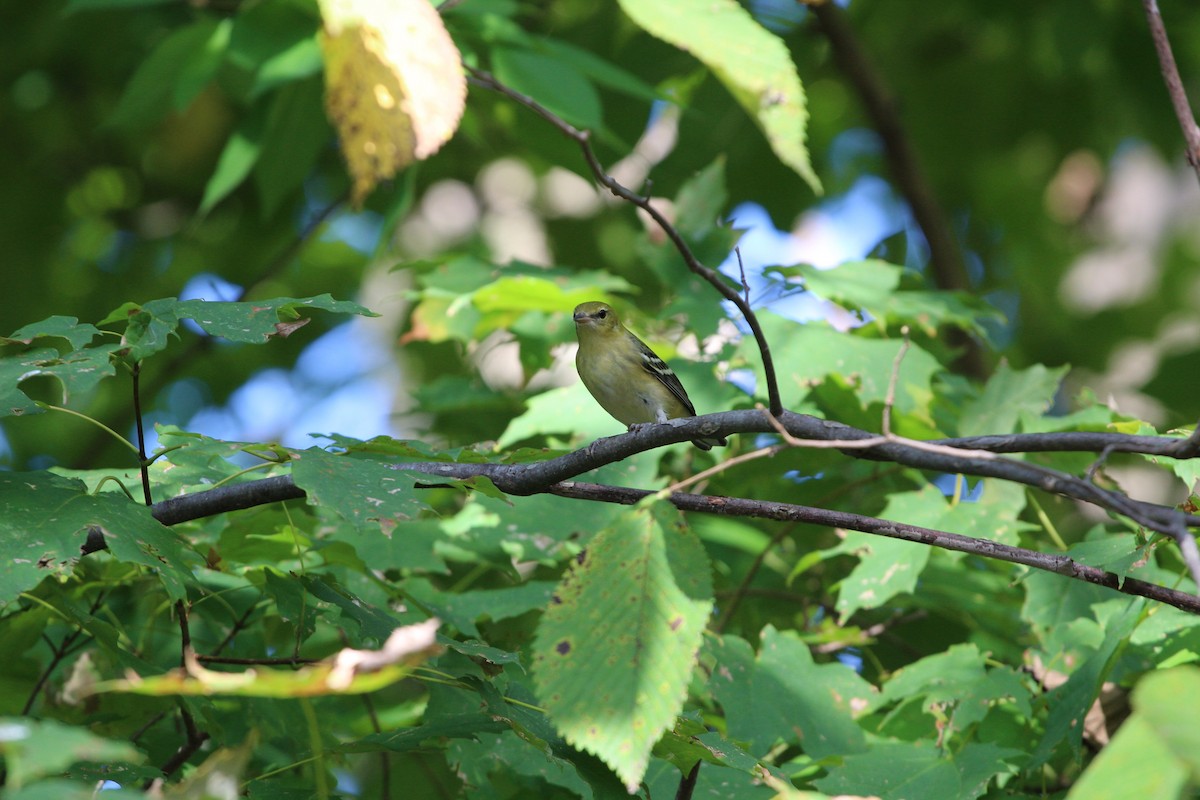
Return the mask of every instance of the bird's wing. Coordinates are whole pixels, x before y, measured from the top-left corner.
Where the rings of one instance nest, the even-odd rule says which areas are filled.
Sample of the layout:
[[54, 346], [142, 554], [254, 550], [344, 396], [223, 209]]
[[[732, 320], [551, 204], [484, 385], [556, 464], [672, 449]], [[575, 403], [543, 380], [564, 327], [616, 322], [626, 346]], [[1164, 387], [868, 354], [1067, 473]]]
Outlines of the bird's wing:
[[643, 342], [635, 337], [640, 351], [642, 367], [649, 373], [659, 380], [684, 407], [690, 416], [695, 416], [696, 412], [682, 384], [670, 367]]

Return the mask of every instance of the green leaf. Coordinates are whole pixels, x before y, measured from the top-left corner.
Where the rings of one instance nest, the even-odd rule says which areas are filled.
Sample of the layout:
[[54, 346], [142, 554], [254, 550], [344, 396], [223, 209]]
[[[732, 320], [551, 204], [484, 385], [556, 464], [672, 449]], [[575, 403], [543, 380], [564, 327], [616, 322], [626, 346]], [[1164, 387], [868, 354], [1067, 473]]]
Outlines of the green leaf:
[[804, 90], [787, 48], [781, 39], [760, 26], [748, 12], [734, 0], [620, 0], [621, 7], [637, 25], [651, 34], [688, 52], [707, 65], [761, 129], [778, 158], [804, 179], [815, 192], [821, 193], [821, 184], [812, 167], [805, 143], [808, 115]]
[[904, 268], [880, 260], [868, 259], [860, 261], [844, 263], [831, 269], [822, 269], [805, 264], [782, 268], [769, 268], [766, 273], [775, 273], [788, 277], [801, 277], [806, 289], [821, 297], [853, 310], [864, 310], [875, 316], [880, 316], [896, 292]]
[[68, 725], [52, 720], [38, 720], [27, 718], [0, 718], [0, 753], [4, 758], [9, 788], [15, 790], [43, 776], [59, 774], [78, 761], [139, 763], [146, 757], [129, 743], [101, 738], [78, 726]]
[[[1184, 797], [1183, 792], [1188, 783], [1188, 767], [1170, 748], [1146, 716], [1136, 713], [1123, 722], [1110, 741], [1074, 784], [1067, 796], [1068, 800], [1125, 800], [1129, 798], [1161, 798], [1165, 800]], [[1171, 700], [1175, 708], [1180, 708], [1179, 703], [1185, 696], [1175, 695]]]
[[532, 98], [573, 125], [591, 130], [599, 130], [603, 124], [600, 98], [592, 84], [580, 71], [565, 61], [532, 51], [507, 47], [496, 47], [491, 53], [494, 74], [505, 85]]
[[568, 386], [550, 390], [537, 395], [528, 402], [528, 408], [524, 413], [512, 420], [498, 441], [498, 446], [504, 448], [533, 437], [551, 435], [581, 435], [589, 439], [615, 435], [625, 432], [624, 427], [605, 412], [588, 392], [582, 382], [576, 382]]
[[712, 231], [716, 222], [721, 216], [727, 202], [725, 175], [725, 158], [719, 155], [714, 161], [691, 177], [681, 188], [675, 199], [676, 225], [681, 234], [692, 240], [698, 239]]
[[994, 776], [1011, 774], [1017, 771], [1007, 762], [1021, 758], [1021, 751], [988, 743], [971, 743], [951, 755], [930, 741], [908, 742], [879, 741], [866, 753], [851, 755], [831, 767], [827, 776], [814, 781], [815, 785], [828, 794], [877, 797], [883, 800], [900, 800], [910, 798], [943, 798], [947, 800], [973, 800], [985, 794]]
[[597, 84], [621, 93], [650, 102], [664, 99], [661, 93], [636, 75], [609, 61], [599, 57], [593, 53], [561, 39], [546, 37], [532, 37], [531, 40], [537, 48], [550, 57], [569, 64]]
[[401, 466], [362, 457], [331, 454], [316, 446], [298, 454], [293, 464], [293, 477], [296, 485], [305, 490], [310, 505], [328, 508], [363, 531], [380, 531], [390, 536], [401, 523], [415, 518], [428, 507], [416, 485], [431, 480], [429, 475], [404, 471]]
[[64, 316], [52, 316], [39, 322], [26, 325], [14, 332], [8, 337], [0, 337], [0, 345], [9, 344], [30, 344], [35, 338], [50, 337], [65, 339], [73, 349], [78, 350], [89, 344], [96, 336], [101, 335], [101, 331], [93, 325], [79, 322], [77, 318]]
[[120, 561], [142, 565], [158, 576], [172, 600], [185, 597], [187, 586], [193, 583], [192, 570], [199, 560], [177, 535], [157, 522], [146, 507], [131, 502], [123, 494], [109, 493], [89, 495], [83, 482], [43, 472], [0, 473], [0, 505], [6, 512], [0, 516], [0, 545], [10, 556], [0, 563], [0, 608], [47, 577], [67, 578], [71, 573], [91, 527], [103, 532], [110, 554]]
[[984, 300], [964, 292], [905, 290], [899, 290], [890, 295], [883, 309], [883, 316], [890, 323], [898, 325], [906, 324], [930, 337], [937, 336], [940, 327], [948, 325], [954, 326], [993, 345], [992, 332], [996, 326], [1006, 321], [1004, 315]]
[[233, 22], [228, 61], [254, 74], [254, 82], [250, 92], [251, 97], [258, 97], [284, 84], [321, 73], [323, 64], [317, 33], [320, 26], [319, 16], [303, 4], [286, 2], [253, 4], [241, 7]]
[[1108, 624], [1102, 642], [1096, 652], [1073, 672], [1066, 683], [1054, 689], [1047, 695], [1049, 710], [1044, 736], [1031, 754], [1029, 768], [1046, 762], [1057, 747], [1065, 741], [1069, 744], [1073, 754], [1078, 754], [1081, 746], [1085, 717], [1112, 667], [1112, 659], [1118, 648], [1130, 635], [1138, 623], [1146, 601], [1139, 598], [1125, 603], [1125, 610]]
[[[944, 736], [967, 732], [984, 718], [996, 703], [1013, 703], [1017, 712], [1026, 716], [1031, 713], [1030, 692], [1016, 671], [1003, 667], [987, 668], [987, 659], [976, 645], [962, 644], [924, 658], [901, 669], [883, 686], [880, 703], [906, 703], [920, 697], [922, 710], [937, 717], [948, 716], [951, 724], [941, 729]], [[881, 731], [887, 731], [887, 720], [880, 725]]]
[[262, 138], [266, 120], [266, 108], [260, 105], [251, 110], [227, 141], [216, 166], [206, 185], [199, 209], [199, 214], [206, 214], [245, 180], [253, 168], [262, 150]]
[[863, 731], [855, 721], [856, 713], [870, 704], [875, 690], [851, 669], [841, 664], [816, 664], [807, 645], [793, 633], [768, 626], [763, 631], [760, 651], [756, 656], [748, 642], [735, 636], [725, 635], [710, 650], [717, 663], [710, 681], [713, 693], [724, 709], [727, 722], [727, 735], [733, 740], [747, 742], [751, 753], [765, 755], [780, 741], [803, 746], [807, 754], [816, 759], [862, 752], [867, 747]]
[[176, 313], [178, 317], [192, 319], [209, 334], [242, 343], [262, 344], [276, 337], [285, 338], [307, 321], [300, 313], [307, 309], [317, 309], [339, 314], [354, 314], [371, 317], [377, 315], [357, 303], [335, 300], [327, 293], [318, 296], [305, 298], [275, 298], [259, 301], [233, 302], [215, 302], [200, 300], [177, 301]]
[[813, 782], [824, 793], [837, 795], [876, 796], [884, 800], [900, 800], [904, 798], [944, 798], [948, 800], [962, 797], [960, 775], [952, 760], [945, 757], [931, 741], [913, 742], [877, 742], [867, 752], [847, 755], [840, 763], [830, 767], [828, 775]]
[[221, 24], [211, 17], [200, 17], [190, 24], [172, 31], [141, 64], [127, 86], [108, 122], [115, 127], [132, 130], [148, 127], [172, 111], [182, 110], [194, 97], [179, 93], [177, 88], [186, 76], [188, 85], [195, 88], [198, 66], [211, 64], [211, 47]]
[[380, 644], [386, 641], [398, 625], [424, 622], [425, 616], [405, 607], [395, 610], [377, 607], [352, 594], [329, 576], [304, 577], [300, 580], [308, 592], [323, 603], [329, 604], [339, 611], [341, 621], [355, 623], [363, 636]]
[[480, 635], [475, 625], [476, 621], [482, 618], [498, 621], [515, 617], [532, 610], [544, 608], [549, 604], [555, 584], [548, 581], [532, 581], [510, 588], [454, 592], [440, 592], [427, 581], [410, 579], [404, 583], [405, 593], [445, 622], [464, 634], [475, 637]]
[[332, 133], [323, 109], [323, 85], [320, 79], [298, 81], [279, 90], [271, 100], [260, 152], [253, 169], [253, 180], [262, 202], [264, 219], [272, 217], [287, 196], [299, 189], [309, 174], [321, 150], [331, 141]]
[[1146, 554], [1134, 534], [1117, 534], [1108, 532], [1100, 526], [1096, 526], [1089, 533], [1086, 541], [1073, 544], [1065, 554], [1080, 563], [1115, 573], [1123, 580], [1139, 561], [1146, 559]]
[[[1200, 711], [1200, 669], [1189, 666], [1151, 673], [1141, 680], [1134, 689], [1132, 701], [1136, 717], [1142, 718], [1153, 731], [1154, 736], [1174, 757], [1180, 766], [1189, 772], [1193, 783], [1200, 782], [1200, 735], [1194, 725]], [[1130, 796], [1152, 797], [1157, 795], [1143, 794]]]
[[68, 405], [76, 395], [85, 395], [104, 379], [116, 373], [111, 357], [121, 346], [114, 343], [73, 351], [61, 356], [54, 348], [38, 348], [13, 356], [0, 358], [0, 416], [17, 416], [29, 413], [39, 413], [42, 409], [19, 387], [23, 381], [39, 376], [51, 377], [58, 382], [62, 390], [61, 404]]
[[989, 379], [981, 395], [962, 408], [959, 436], [971, 436], [988, 434], [997, 435], [1014, 432], [1022, 412], [1040, 416], [1049, 409], [1063, 379], [1069, 370], [1066, 366], [1051, 370], [1039, 364], [1024, 370], [1013, 370], [1003, 361]]
[[[771, 344], [784, 405], [790, 408], [802, 406], [811, 388], [834, 376], [852, 389], [863, 407], [884, 403], [896, 358], [903, 343], [898, 340], [880, 340], [853, 333], [840, 333], [820, 323], [800, 324], [766, 312], [759, 315], [764, 331]], [[905, 354], [898, 373], [894, 409], [901, 414], [911, 415], [920, 420], [931, 422], [930, 405], [933, 399], [932, 380], [943, 369], [935, 358], [915, 344]], [[755, 366], [760, 394], [764, 385], [757, 351], [751, 338], [747, 337], [740, 346], [747, 362]]]
[[176, 298], [161, 298], [139, 305], [135, 303], [125, 303], [97, 324], [104, 325], [117, 322], [126, 322], [126, 328], [121, 340], [123, 354], [128, 361], [137, 362], [166, 348], [171, 336], [175, 335], [179, 322], [178, 306], [179, 302]]
[[648, 763], [651, 748], [681, 710], [703, 630], [712, 607], [711, 600], [694, 598], [677, 581], [678, 570], [688, 564], [671, 564], [672, 538], [693, 536], [684, 529], [668, 527], [679, 515], [654, 506], [629, 511], [593, 539], [584, 556], [565, 577], [539, 626], [534, 646], [534, 673], [539, 695], [556, 727], [568, 742], [599, 757], [615, 771], [631, 793], [639, 785]]

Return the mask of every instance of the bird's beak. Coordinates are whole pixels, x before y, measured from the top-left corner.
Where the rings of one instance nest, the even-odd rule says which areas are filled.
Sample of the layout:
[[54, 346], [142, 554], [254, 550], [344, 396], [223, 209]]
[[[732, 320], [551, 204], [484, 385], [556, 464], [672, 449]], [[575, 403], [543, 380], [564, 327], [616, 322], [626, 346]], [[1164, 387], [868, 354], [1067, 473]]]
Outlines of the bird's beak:
[[573, 319], [576, 324], [585, 323], [589, 323], [593, 320], [590, 316], [583, 312], [577, 312], [573, 314]]

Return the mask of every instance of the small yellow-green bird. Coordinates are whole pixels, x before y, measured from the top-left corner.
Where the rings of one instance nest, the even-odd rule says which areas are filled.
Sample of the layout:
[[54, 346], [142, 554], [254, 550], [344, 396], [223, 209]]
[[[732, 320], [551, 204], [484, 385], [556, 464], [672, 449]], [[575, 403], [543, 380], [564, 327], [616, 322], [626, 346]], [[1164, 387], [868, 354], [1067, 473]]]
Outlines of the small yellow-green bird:
[[[695, 416], [696, 412], [683, 386], [671, 368], [636, 336], [623, 326], [614, 310], [603, 302], [584, 302], [575, 308], [573, 316], [579, 343], [576, 359], [577, 370], [585, 386], [605, 411], [629, 428], [646, 423], [661, 423], [670, 419]], [[719, 437], [692, 440], [703, 451], [727, 442]]]

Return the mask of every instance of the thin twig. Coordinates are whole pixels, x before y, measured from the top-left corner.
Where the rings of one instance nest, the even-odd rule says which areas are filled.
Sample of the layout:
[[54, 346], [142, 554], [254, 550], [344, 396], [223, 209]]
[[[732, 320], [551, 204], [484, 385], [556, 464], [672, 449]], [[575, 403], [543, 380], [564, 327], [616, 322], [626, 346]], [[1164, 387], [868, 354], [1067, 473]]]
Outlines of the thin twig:
[[321, 659], [297, 657], [263, 657], [259, 658], [249, 657], [231, 657], [211, 655], [204, 655], [196, 654], [196, 660], [201, 663], [260, 666], [295, 666], [316, 663]]
[[475, 84], [497, 91], [535, 112], [569, 138], [577, 143], [596, 181], [616, 196], [639, 208], [653, 219], [672, 242], [690, 271], [702, 278], [738, 308], [754, 336], [762, 359], [769, 406], [775, 414], [781, 413], [783, 408], [770, 347], [758, 319], [747, 300], [719, 273], [699, 261], [681, 234], [652, 203], [649, 197], [640, 195], [627, 188], [606, 172], [592, 148], [589, 131], [578, 129], [543, 106], [531, 97], [515, 90], [502, 83], [488, 72], [466, 65]]
[[1161, 72], [1186, 144], [1187, 159], [1200, 180], [1200, 128], [1197, 124], [1188, 99], [1156, 0], [1143, 0], [1143, 5], [1159, 62]]
[[[64, 660], [72, 646], [83, 633], [83, 629], [78, 627], [66, 634], [57, 646], [50, 642], [49, 637], [45, 638], [51, 652], [51, 658], [39, 676], [31, 690], [21, 711], [21, 716], [27, 716], [32, 710], [34, 704], [42, 689], [59, 664]], [[89, 610], [89, 615], [94, 615], [102, 603], [106, 593], [102, 590], [93, 601]]]
[[750, 305], [750, 287], [748, 282], [740, 248], [740, 245], [734, 247], [734, 251], [738, 262], [741, 284], [743, 292], [743, 298], [748, 306]]
[[895, 394], [901, 364], [911, 345], [908, 325], [901, 327], [903, 341], [893, 361], [882, 414], [881, 429], [885, 437], [891, 437], [891, 414], [895, 399]]
[[[1066, 555], [1043, 553], [988, 540], [855, 514], [783, 503], [765, 502], [738, 498], [675, 493], [667, 499], [683, 511], [783, 520], [853, 530], [927, 545], [1026, 566], [1109, 588], [1128, 595], [1145, 597], [1200, 615], [1200, 597], [1130, 577], [1125, 577], [1078, 562]], [[564, 482], [548, 488], [547, 492], [559, 496], [631, 505], [656, 492], [651, 491], [577, 482]]]
[[139, 467], [145, 504], [150, 507], [153, 503], [150, 480], [148, 471], [149, 463], [146, 456], [144, 426], [140, 400], [139, 381], [141, 363], [137, 362], [132, 365], [131, 371], [132, 379], [132, 396], [137, 438], [137, 445], [139, 461]]

